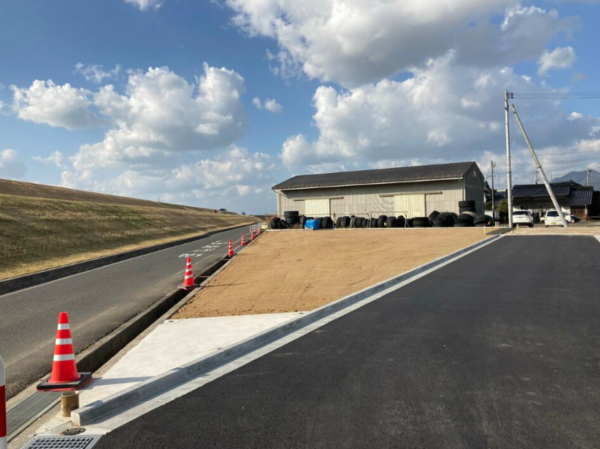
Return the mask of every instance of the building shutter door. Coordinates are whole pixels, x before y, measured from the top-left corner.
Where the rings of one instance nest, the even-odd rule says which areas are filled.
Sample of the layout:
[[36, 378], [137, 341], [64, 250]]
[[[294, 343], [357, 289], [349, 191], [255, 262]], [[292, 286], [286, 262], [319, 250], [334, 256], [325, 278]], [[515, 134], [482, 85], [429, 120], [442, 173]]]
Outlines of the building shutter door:
[[305, 200], [305, 215], [311, 217], [319, 217], [330, 216], [330, 199], [315, 199], [313, 200]]
[[414, 195], [397, 195], [394, 197], [395, 203], [395, 211], [396, 215], [402, 215], [407, 218], [422, 217], [426, 216], [425, 198], [425, 194], [418, 194]]

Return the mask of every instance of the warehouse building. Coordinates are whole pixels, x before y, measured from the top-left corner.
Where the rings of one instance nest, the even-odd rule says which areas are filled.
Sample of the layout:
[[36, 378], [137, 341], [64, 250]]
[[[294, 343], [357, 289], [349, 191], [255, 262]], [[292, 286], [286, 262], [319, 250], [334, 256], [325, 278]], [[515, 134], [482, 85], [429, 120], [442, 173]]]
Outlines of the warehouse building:
[[[593, 207], [594, 189], [592, 186], [583, 186], [572, 181], [567, 182], [549, 183], [559, 204], [564, 213], [576, 216], [581, 219], [586, 220], [591, 216], [596, 215]], [[524, 209], [544, 217], [545, 212], [555, 208], [545, 185], [543, 184], [530, 184], [528, 185], [515, 185], [513, 188], [513, 207], [516, 209]]]
[[339, 216], [377, 217], [381, 215], [402, 215], [407, 218], [427, 216], [435, 210], [439, 212], [459, 212], [458, 201], [475, 200], [477, 214], [484, 214], [484, 178], [476, 162], [457, 163], [421, 166], [295, 176], [271, 188], [276, 192], [278, 217], [283, 217], [284, 211], [298, 211], [302, 215], [317, 217], [329, 216], [334, 219]]

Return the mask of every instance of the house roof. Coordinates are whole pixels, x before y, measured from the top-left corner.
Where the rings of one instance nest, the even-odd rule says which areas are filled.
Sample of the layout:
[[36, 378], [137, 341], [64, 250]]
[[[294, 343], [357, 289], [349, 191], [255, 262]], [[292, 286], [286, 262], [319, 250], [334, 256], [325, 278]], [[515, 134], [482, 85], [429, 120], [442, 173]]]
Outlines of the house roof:
[[375, 184], [390, 184], [423, 181], [462, 179], [468, 170], [473, 166], [478, 168], [475, 162], [456, 163], [392, 168], [371, 170], [353, 171], [322, 174], [303, 175], [295, 176], [274, 186], [272, 190], [283, 190], [306, 189], [325, 187], [336, 187], [355, 186]]
[[[557, 199], [568, 201], [570, 206], [584, 206], [591, 205], [594, 191], [593, 186], [584, 186], [569, 180], [568, 182], [552, 183], [550, 185]], [[550, 200], [550, 196], [544, 184], [535, 184], [531, 185], [515, 185], [513, 188], [513, 199], [517, 202], [520, 200], [530, 200], [534, 199], [545, 200]]]

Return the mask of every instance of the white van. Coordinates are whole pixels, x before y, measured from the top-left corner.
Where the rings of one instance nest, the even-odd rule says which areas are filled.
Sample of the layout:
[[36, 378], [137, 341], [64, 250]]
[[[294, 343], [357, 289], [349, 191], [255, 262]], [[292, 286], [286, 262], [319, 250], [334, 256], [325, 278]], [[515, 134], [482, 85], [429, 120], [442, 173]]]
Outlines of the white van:
[[562, 226], [563, 224], [560, 218], [558, 211], [554, 210], [548, 210], [545, 215], [545, 219], [544, 222], [546, 227], [553, 226]]

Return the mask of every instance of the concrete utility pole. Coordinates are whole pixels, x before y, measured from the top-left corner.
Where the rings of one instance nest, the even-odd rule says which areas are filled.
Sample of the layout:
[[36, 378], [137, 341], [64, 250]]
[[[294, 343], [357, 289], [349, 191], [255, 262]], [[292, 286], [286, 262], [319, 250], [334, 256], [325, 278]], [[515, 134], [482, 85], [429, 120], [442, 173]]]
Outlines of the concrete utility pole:
[[562, 222], [564, 227], [569, 227], [566, 221], [563, 213], [545, 174], [526, 132], [513, 103], [511, 107], [514, 114], [534, 160], [536, 167], [540, 174], [550, 196], [555, 208], [557, 211]]
[[588, 167], [587, 171], [586, 182], [586, 186], [590, 186], [590, 181], [591, 171]]
[[495, 211], [495, 199], [494, 178], [494, 172], [495, 162], [491, 160], [491, 188], [492, 194], [491, 192], [492, 206], [492, 217], [495, 221], [496, 220]]
[[512, 97], [512, 94], [505, 90], [505, 117], [506, 139], [506, 146], [507, 168], [507, 191], [508, 209], [508, 213], [509, 227], [513, 227], [512, 204], [512, 172], [511, 163], [510, 140], [509, 117], [509, 97]]

